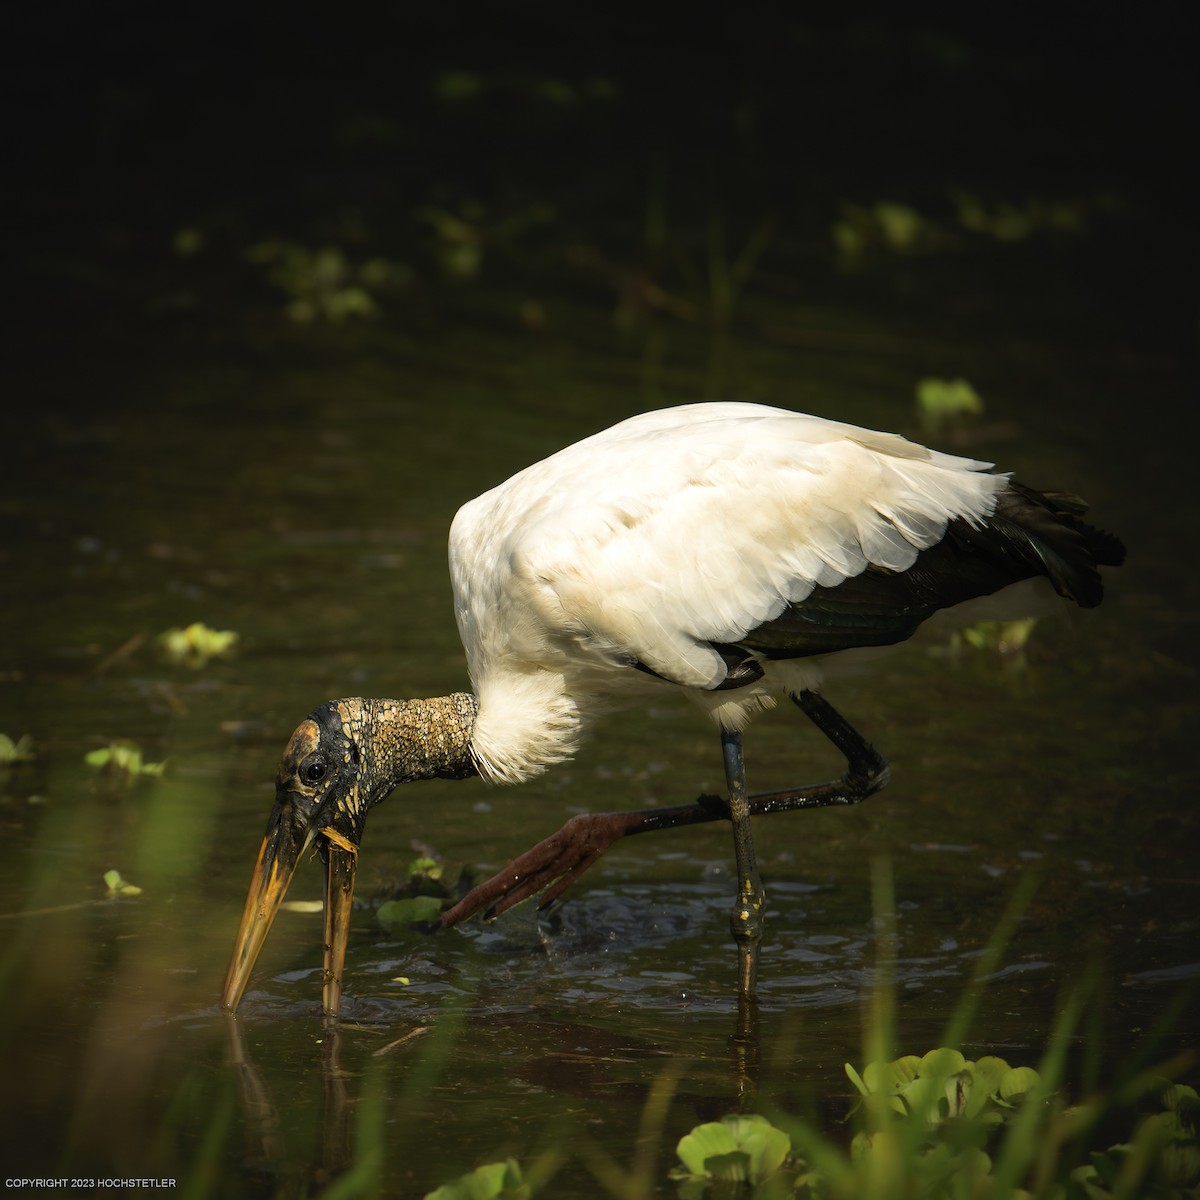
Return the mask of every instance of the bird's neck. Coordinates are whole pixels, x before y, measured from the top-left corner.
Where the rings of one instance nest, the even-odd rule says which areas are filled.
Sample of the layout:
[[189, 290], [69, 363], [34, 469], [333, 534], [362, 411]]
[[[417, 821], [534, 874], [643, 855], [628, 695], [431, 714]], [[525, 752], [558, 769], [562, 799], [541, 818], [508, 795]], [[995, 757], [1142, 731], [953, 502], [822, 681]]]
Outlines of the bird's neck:
[[378, 782], [387, 788], [410, 781], [435, 778], [464, 778], [477, 773], [470, 751], [471, 738], [478, 709], [477, 701], [472, 694], [459, 692], [447, 696], [410, 700], [374, 699], [363, 702], [364, 732]]

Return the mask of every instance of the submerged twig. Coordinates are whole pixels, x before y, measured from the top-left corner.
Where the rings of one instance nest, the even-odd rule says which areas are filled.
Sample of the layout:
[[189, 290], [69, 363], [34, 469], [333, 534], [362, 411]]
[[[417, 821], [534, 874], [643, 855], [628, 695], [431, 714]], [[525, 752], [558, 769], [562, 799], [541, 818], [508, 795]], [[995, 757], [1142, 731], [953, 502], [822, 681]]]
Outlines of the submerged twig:
[[374, 1057], [380, 1056], [430, 1031], [434, 1026], [418, 1026], [407, 1033], [373, 1052]]

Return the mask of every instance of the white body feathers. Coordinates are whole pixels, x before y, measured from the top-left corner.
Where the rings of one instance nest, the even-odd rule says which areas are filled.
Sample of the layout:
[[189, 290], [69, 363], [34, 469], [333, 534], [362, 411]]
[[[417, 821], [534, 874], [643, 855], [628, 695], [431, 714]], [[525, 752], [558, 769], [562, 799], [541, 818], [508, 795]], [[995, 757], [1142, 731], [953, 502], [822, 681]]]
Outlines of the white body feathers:
[[817, 657], [764, 661], [764, 677], [745, 687], [716, 691], [728, 668], [711, 643], [732, 643], [810, 594], [816, 584], [832, 587], [874, 565], [902, 572], [942, 537], [951, 518], [981, 524], [992, 511], [1008, 477], [986, 473], [990, 465], [925, 449], [898, 436], [753, 404], [708, 402], [646, 413], [566, 448], [463, 506], [450, 530], [449, 553], [457, 620], [479, 706], [471, 749], [482, 776], [497, 782], [520, 782], [573, 754], [586, 721], [613, 695], [637, 687], [680, 686], [726, 727], [737, 727], [779, 692], [819, 686], [825, 659]]

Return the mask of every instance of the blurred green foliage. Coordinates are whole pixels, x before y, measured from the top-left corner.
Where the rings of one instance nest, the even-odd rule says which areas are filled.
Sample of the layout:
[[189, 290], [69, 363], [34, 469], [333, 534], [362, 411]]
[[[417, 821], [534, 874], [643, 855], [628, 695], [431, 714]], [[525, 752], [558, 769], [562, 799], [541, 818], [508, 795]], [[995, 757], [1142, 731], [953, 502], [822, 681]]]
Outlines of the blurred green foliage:
[[141, 776], [161, 776], [166, 766], [165, 762], [150, 763], [144, 760], [140, 748], [131, 742], [124, 740], [116, 740], [105, 747], [89, 752], [85, 755], [85, 762], [90, 766], [100, 770], [113, 777], [129, 779]]
[[485, 1165], [426, 1195], [425, 1200], [528, 1200], [532, 1193], [522, 1177], [521, 1169], [515, 1160], [510, 1160]]
[[0, 734], [0, 767], [12, 764], [31, 762], [35, 756], [32, 738], [28, 735], [22, 735], [16, 742], [6, 734]]
[[247, 261], [266, 267], [270, 281], [290, 297], [284, 311], [291, 320], [303, 324], [321, 319], [337, 324], [351, 318], [371, 318], [378, 314], [377, 295], [385, 289], [406, 286], [412, 275], [405, 265], [376, 256], [356, 265], [335, 245], [314, 250], [291, 242], [266, 241], [255, 244], [246, 253]]
[[928, 377], [920, 379], [916, 385], [916, 401], [918, 414], [924, 429], [935, 431], [960, 418], [981, 415], [984, 409], [983, 401], [972, 385], [963, 378], [948, 379]]
[[213, 658], [225, 657], [231, 653], [239, 639], [237, 632], [213, 630], [201, 622], [195, 622], [184, 628], [170, 628], [159, 636], [158, 643], [165, 658], [171, 662], [197, 668], [204, 666]]
[[110, 896], [130, 897], [139, 895], [143, 892], [141, 888], [124, 880], [119, 871], [112, 869], [104, 873], [103, 877]]
[[680, 1140], [675, 1150], [683, 1167], [672, 1172], [672, 1177], [686, 1182], [679, 1192], [683, 1200], [702, 1195], [709, 1181], [731, 1184], [747, 1184], [753, 1187], [768, 1180], [779, 1171], [790, 1154], [791, 1144], [787, 1134], [773, 1126], [765, 1117], [755, 1114], [744, 1115], [737, 1114], [697, 1126]]

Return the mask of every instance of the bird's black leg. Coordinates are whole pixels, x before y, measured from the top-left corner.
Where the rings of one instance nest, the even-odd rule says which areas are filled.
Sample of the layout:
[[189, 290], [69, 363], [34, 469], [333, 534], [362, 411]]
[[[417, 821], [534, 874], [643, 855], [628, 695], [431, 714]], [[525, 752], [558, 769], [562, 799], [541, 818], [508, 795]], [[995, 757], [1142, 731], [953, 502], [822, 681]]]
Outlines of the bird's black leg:
[[735, 855], [738, 879], [735, 903], [731, 916], [731, 929], [738, 951], [738, 973], [739, 995], [746, 997], [754, 996], [758, 956], [764, 921], [765, 899], [759, 874], [750, 820], [750, 810], [747, 796], [741, 731], [723, 731], [721, 737], [728, 792], [729, 819], [733, 825]]
[[[845, 756], [848, 768], [839, 779], [826, 783], [754, 795], [749, 798], [750, 813], [754, 815], [812, 807], [857, 804], [887, 784], [890, 773], [886, 759], [818, 692], [805, 691], [790, 697], [805, 714]], [[707, 797], [701, 797], [699, 802], [712, 801]]]
[[[576, 815], [557, 832], [513, 861], [494, 877], [480, 884], [440, 917], [441, 926], [451, 926], [481, 910], [495, 916], [543, 890], [542, 908], [553, 901], [615, 842], [624, 836], [720, 820], [734, 820], [736, 851], [739, 825], [732, 808], [734, 785], [730, 769], [731, 745], [723, 734], [730, 798], [702, 795], [692, 804], [642, 811]], [[803, 691], [791, 699], [845, 756], [848, 768], [838, 780], [745, 797], [743, 774], [740, 789], [748, 816], [819, 807], [856, 804], [880, 789], [888, 782], [889, 770], [885, 759], [827, 700], [813, 691]], [[739, 890], [749, 874], [743, 874], [739, 856]], [[741, 752], [739, 735], [736, 756], [740, 764]], [[753, 844], [748, 849], [753, 862]]]

